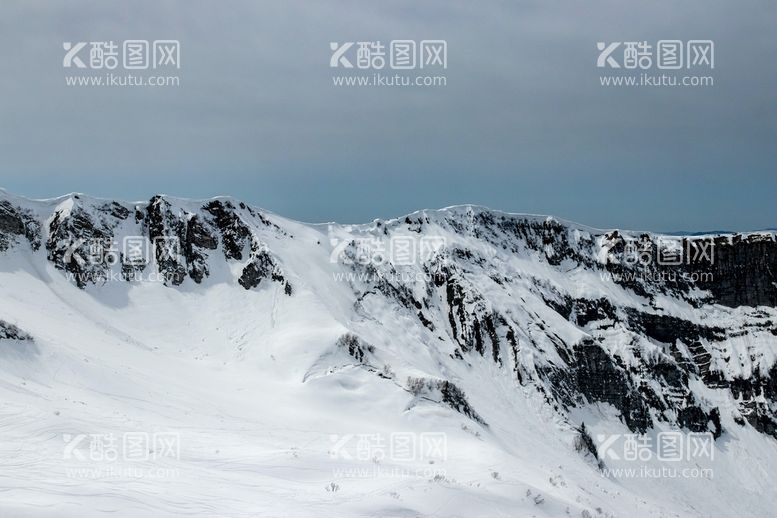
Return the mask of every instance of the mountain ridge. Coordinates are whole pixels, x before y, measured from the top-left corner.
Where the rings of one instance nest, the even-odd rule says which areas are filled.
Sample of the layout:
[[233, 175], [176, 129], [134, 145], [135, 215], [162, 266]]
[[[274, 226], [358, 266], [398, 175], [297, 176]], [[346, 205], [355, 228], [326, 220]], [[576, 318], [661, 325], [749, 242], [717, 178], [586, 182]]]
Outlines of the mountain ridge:
[[[157, 197], [200, 206], [210, 201], [229, 201], [235, 203], [242, 203], [256, 210], [302, 224], [313, 226], [340, 225], [345, 226], [369, 226], [377, 221], [386, 222], [396, 221], [430, 212], [435, 213], [463, 210], [476, 210], [495, 214], [529, 219], [557, 221], [570, 227], [597, 232], [609, 232], [616, 231], [636, 234], [641, 233], [677, 237], [702, 237], [714, 235], [722, 236], [729, 235], [744, 235], [766, 233], [777, 234], [777, 228], [768, 227], [760, 229], [738, 231], [730, 230], [691, 231], [687, 230], [660, 231], [644, 229], [640, 230], [621, 227], [596, 227], [574, 220], [551, 214], [513, 212], [484, 205], [469, 203], [454, 204], [436, 208], [424, 208], [394, 217], [373, 219], [369, 222], [346, 223], [335, 221], [315, 222], [292, 219], [271, 210], [255, 205], [250, 205], [233, 195], [224, 194], [203, 198], [182, 197], [163, 193], [155, 193], [150, 199]], [[48, 198], [38, 198], [15, 194], [4, 187], [0, 187], [0, 194], [9, 199], [15, 199], [36, 204], [46, 205], [65, 201], [74, 197], [78, 197], [97, 202], [116, 202], [127, 206], [147, 204], [149, 200], [141, 199], [135, 201], [90, 195], [83, 192], [72, 192]]]
[[[10, 340], [24, 361], [5, 373], [13, 377], [35, 365], [45, 370], [48, 356], [84, 356], [95, 345], [67, 335], [66, 315], [76, 315], [86, 334], [110, 337], [114, 353], [133, 366], [166, 359], [181, 361], [189, 352], [210, 367], [201, 374], [217, 376], [218, 371], [259, 372], [270, 381], [283, 378], [291, 406], [314, 396], [297, 392], [310, 386], [347, 408], [361, 408], [350, 392], [366, 391], [377, 407], [418, 427], [425, 422], [458, 423], [447, 431], [452, 438], [475, 436], [511, 457], [525, 455], [508, 445], [549, 426], [566, 463], [594, 476], [618, 462], [605, 454], [597, 437], [615, 433], [651, 437], [665, 430], [712, 435], [722, 449], [736, 443], [752, 463], [757, 452], [774, 450], [777, 430], [777, 235], [765, 232], [689, 237], [575, 227], [551, 217], [516, 215], [463, 205], [359, 225], [302, 224], [228, 198], [189, 200], [160, 196], [135, 204], [72, 195], [39, 205], [3, 194], [0, 204], [0, 285], [5, 295], [0, 314], [8, 336], [29, 336], [29, 341]], [[727, 467], [715, 489], [742, 484], [741, 475]], [[123, 245], [128, 238], [137, 240], [147, 254], [137, 262]], [[572, 446], [581, 429], [590, 430], [589, 446], [579, 454]], [[89, 371], [83, 381], [98, 390], [101, 374]], [[96, 352], [87, 354], [91, 362], [110, 362]], [[177, 246], [172, 252], [156, 245], [169, 240]], [[721, 452], [722, 464], [728, 467], [732, 453]], [[262, 407], [270, 418], [280, 410]], [[42, 326], [41, 315], [57, 323]], [[294, 422], [304, 418], [280, 413]], [[126, 367], [109, 364], [118, 374]], [[542, 462], [524, 459], [536, 468]]]

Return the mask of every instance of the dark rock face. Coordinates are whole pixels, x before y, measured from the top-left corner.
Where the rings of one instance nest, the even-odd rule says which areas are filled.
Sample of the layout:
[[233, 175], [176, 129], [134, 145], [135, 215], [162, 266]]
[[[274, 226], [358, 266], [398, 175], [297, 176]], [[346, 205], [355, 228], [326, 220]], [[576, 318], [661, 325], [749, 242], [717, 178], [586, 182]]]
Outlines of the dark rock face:
[[[444, 289], [447, 312], [446, 316], [449, 327], [449, 335], [459, 346], [458, 355], [465, 354], [473, 350], [482, 356], [488, 355], [497, 363], [502, 363], [500, 354], [502, 343], [512, 331], [507, 322], [500, 314], [490, 309], [486, 301], [452, 266], [443, 266], [433, 278], [433, 285]], [[427, 327], [427, 318], [419, 311], [419, 319]], [[426, 300], [427, 307], [430, 301]]]
[[710, 413], [704, 412], [699, 406], [690, 406], [680, 410], [678, 416], [678, 424], [683, 427], [695, 432], [712, 432], [715, 438], [720, 437], [722, 431], [720, 421], [720, 417], [718, 409], [713, 409]]
[[425, 378], [408, 378], [408, 391], [418, 398], [439, 402], [444, 404], [484, 426], [488, 426], [481, 416], [472, 408], [467, 399], [465, 394], [458, 386], [447, 380], [440, 380]]
[[[645, 234], [636, 239], [628, 239], [617, 230], [605, 234], [610, 260], [603, 268], [613, 275], [613, 281], [629, 289], [638, 295], [650, 298], [657, 293], [679, 296], [696, 306], [702, 303], [715, 303], [730, 307], [749, 306], [767, 306], [774, 307], [777, 303], [777, 272], [774, 267], [777, 260], [777, 240], [774, 234], [759, 234], [723, 236], [675, 238], [671, 240], [676, 244], [678, 250], [668, 251], [661, 239]], [[710, 292], [710, 296], [699, 299], [691, 295], [694, 288]]]
[[749, 379], [735, 378], [729, 382], [723, 382], [729, 387], [732, 394], [735, 398], [742, 401], [740, 405], [741, 416], [757, 430], [777, 438], [777, 363], [765, 375], [758, 371]]
[[[286, 281], [277, 262], [263, 244], [253, 238], [248, 226], [242, 221], [234, 205], [228, 201], [213, 200], [201, 208], [210, 218], [188, 213], [175, 215], [171, 212], [169, 203], [160, 198], [152, 199], [147, 211], [150, 239], [171, 239], [179, 241], [181, 245], [181, 254], [177, 255], [160, 257], [160, 250], [157, 250], [157, 260], [161, 270], [174, 285], [181, 284], [187, 275], [198, 284], [210, 275], [210, 251], [218, 249], [220, 243], [226, 260], [243, 260], [244, 248], [250, 243], [250, 256], [238, 280], [239, 284], [247, 289], [256, 288], [264, 278], [283, 283], [285, 294], [292, 295], [292, 285]], [[262, 216], [260, 220], [264, 225], [275, 226]], [[259, 218], [259, 213], [251, 212], [255, 217]], [[250, 210], [244, 206], [240, 209]]]
[[291, 286], [284, 277], [280, 269], [271, 255], [258, 243], [254, 242], [248, 264], [243, 270], [238, 282], [242, 286], [246, 289], [256, 288], [265, 279], [282, 283], [285, 285], [285, 291], [287, 295], [291, 295]]
[[605, 466], [603, 462], [599, 457], [597, 448], [595, 443], [584, 423], [576, 429], [578, 434], [575, 440], [575, 446], [576, 450], [593, 459], [599, 469], [603, 469]]
[[[473, 217], [474, 228], [482, 229], [483, 237], [494, 244], [504, 246], [502, 236], [510, 236], [514, 244], [523, 243], [531, 250], [541, 253], [549, 263], [556, 266], [565, 260], [571, 260], [585, 264], [590, 264], [592, 260], [580, 253], [580, 249], [572, 246], [568, 233], [568, 228], [557, 220], [547, 219], [542, 221], [510, 217], [502, 215], [498, 216], [485, 212], [480, 212]], [[518, 252], [520, 250], [515, 246], [514, 251]], [[592, 242], [585, 245], [591, 246]]]
[[644, 433], [653, 423], [643, 398], [632, 385], [628, 374], [623, 367], [617, 365], [601, 347], [592, 341], [588, 340], [574, 346], [573, 357], [568, 360], [569, 368], [554, 369], [546, 373], [552, 392], [566, 406], [576, 406], [582, 403], [608, 403], [620, 411], [624, 422], [632, 431]]
[[186, 242], [186, 226], [182, 218], [172, 212], [170, 203], [159, 195], [151, 199], [147, 207], [145, 220], [148, 226], [148, 234], [153, 247], [155, 258], [159, 271], [167, 281], [175, 285], [182, 284], [187, 274], [188, 269], [184, 257], [181, 253], [181, 244]]
[[714, 261], [710, 264], [698, 264], [695, 271], [709, 274], [706, 278], [702, 276], [699, 284], [700, 288], [710, 290], [716, 302], [729, 307], [748, 306], [777, 306], [777, 241], [773, 235], [759, 235], [724, 237], [717, 237], [714, 241]]
[[[618, 355], [612, 358], [592, 341], [585, 341], [575, 346], [573, 358], [566, 358], [568, 369], [550, 370], [548, 378], [558, 399], [568, 406], [579, 404], [575, 397], [582, 394], [588, 402], [606, 402], [620, 410], [623, 420], [632, 431], [643, 433], [654, 424], [653, 413], [659, 419], [696, 432], [711, 432], [718, 438], [722, 433], [719, 408], [705, 408], [693, 395], [689, 387], [690, 378], [698, 376], [707, 385], [714, 388], [731, 388], [732, 395], [738, 399], [744, 394], [744, 402], [740, 408], [756, 428], [763, 427], [762, 432], [771, 433], [775, 431], [773, 416], [764, 405], [753, 404], [753, 395], [768, 394], [769, 378], [761, 378], [752, 385], [750, 381], [737, 383], [738, 388], [720, 379], [718, 373], [709, 370], [711, 355], [701, 344], [725, 340], [726, 334], [722, 328], [702, 326], [675, 317], [646, 313], [627, 308], [620, 315], [605, 304], [605, 309], [599, 308], [600, 303], [576, 303], [587, 309], [582, 319], [586, 323], [606, 319], [621, 323], [651, 339], [670, 345], [668, 355], [651, 359], [642, 359], [638, 368], [627, 369], [617, 363]], [[677, 343], [685, 343], [691, 356], [687, 357], [679, 353]], [[580, 318], [580, 314], [571, 313], [569, 318]], [[656, 384], [662, 388], [658, 393], [654, 389]], [[770, 396], [774, 402], [777, 391]]]
[[[711, 432], [718, 438], [722, 432], [719, 408], [706, 408], [695, 397], [688, 386], [690, 375], [669, 358], [641, 362], [638, 368], [628, 368], [609, 355], [597, 344], [590, 340], [585, 340], [574, 347], [572, 356], [566, 359], [567, 366], [550, 369], [541, 373], [542, 377], [548, 381], [553, 398], [568, 408], [587, 403], [607, 403], [619, 410], [623, 421], [633, 432], [644, 433], [655, 424], [656, 419], [674, 424], [695, 432]], [[656, 386], [660, 387], [659, 391], [654, 390]]]
[[[377, 291], [386, 297], [394, 301], [403, 308], [418, 310], [422, 307], [420, 303], [416, 301], [410, 289], [406, 285], [392, 283], [383, 278], [379, 278], [375, 285]], [[369, 275], [376, 275], [377, 271], [372, 265], [367, 265], [365, 269]]]
[[16, 208], [11, 205], [8, 201], [2, 201], [0, 204], [0, 232], [5, 233], [9, 233], [15, 235], [20, 235], [24, 233], [24, 224], [21, 217]]
[[195, 214], [187, 220], [184, 245], [184, 256], [186, 260], [188, 273], [191, 278], [198, 284], [202, 282], [203, 278], [208, 276], [210, 272], [208, 264], [208, 256], [205, 250], [215, 250], [218, 246], [218, 240], [209, 231]]
[[335, 345], [339, 348], [345, 350], [352, 357], [360, 363], [365, 363], [368, 356], [374, 352], [374, 347], [370, 344], [366, 343], [357, 336], [351, 333], [347, 333], [339, 337]]
[[0, 252], [4, 251], [14, 244], [18, 237], [25, 237], [30, 244], [33, 250], [38, 250], [41, 244], [41, 228], [40, 224], [32, 215], [18, 207], [14, 207], [9, 201], [3, 200], [0, 203]]
[[118, 262], [119, 258], [114, 242], [113, 230], [118, 223], [110, 217], [96, 219], [80, 207], [75, 206], [69, 211], [57, 211], [49, 224], [49, 237], [46, 243], [48, 258], [57, 268], [69, 273], [78, 287], [83, 288], [88, 284], [99, 284], [107, 281], [109, 268]]
[[[704, 384], [712, 388], [729, 389], [735, 399], [742, 399], [738, 409], [751, 425], [763, 432], [777, 436], [777, 417], [772, 409], [777, 409], [777, 381], [777, 364], [767, 376], [756, 375], [752, 379], [727, 381], [722, 374], [711, 366], [712, 355], [708, 345], [725, 341], [731, 333], [721, 327], [700, 325], [677, 317], [625, 308], [620, 310], [604, 299], [594, 300], [577, 299], [551, 306], [566, 318], [581, 326], [602, 321], [623, 325], [648, 338], [668, 345], [667, 355], [660, 359], [644, 360], [636, 371], [623, 370], [605, 353], [589, 342], [575, 348], [575, 357], [566, 359], [574, 376], [570, 376], [568, 371], [552, 371], [550, 378], [560, 399], [568, 405], [575, 405], [574, 398], [568, 394], [584, 394], [589, 401], [603, 401], [611, 404], [621, 411], [624, 421], [634, 431], [643, 431], [654, 424], [651, 411], [660, 419], [695, 432], [711, 432], [718, 438], [723, 432], [718, 408], [706, 408], [694, 398], [689, 387], [690, 379], [698, 376]], [[772, 405], [759, 404], [760, 396], [765, 397]], [[663, 389], [657, 393], [651, 387], [657, 382]], [[754, 323], [754, 327], [768, 327], [768, 322], [762, 325]], [[687, 351], [681, 353], [680, 345]]]
[[31, 341], [32, 337], [28, 334], [20, 329], [18, 327], [3, 320], [0, 320], [0, 339], [4, 339], [22, 341]]
[[626, 311], [630, 326], [641, 331], [644, 335], [664, 343], [674, 344], [678, 339], [688, 344], [704, 339], [711, 341], [721, 341], [726, 337], [723, 328], [702, 326], [673, 316], [642, 312], [629, 308]]
[[[475, 345], [475, 341], [473, 336], [476, 331], [480, 338], [477, 320], [472, 319], [466, 310], [467, 306], [466, 300], [468, 292], [450, 275], [445, 285], [445, 291], [448, 310], [448, 322], [450, 326], [451, 334], [452, 338], [458, 343], [464, 353], [472, 349]], [[470, 300], [469, 303], [473, 304], [475, 300]], [[479, 352], [482, 352], [482, 345]]]
[[572, 300], [570, 311], [566, 317], [575, 322], [579, 327], [584, 327], [591, 322], [603, 320], [607, 319], [615, 321], [617, 320], [615, 307], [606, 299], [602, 298], [596, 300], [578, 299]]
[[[730, 307], [747, 306], [776, 306], [777, 300], [777, 238], [774, 234], [760, 234], [724, 236], [677, 238], [672, 240], [679, 249], [669, 252], [661, 239], [647, 234], [632, 239], [617, 231], [604, 234], [609, 260], [602, 268], [613, 276], [613, 281], [641, 296], [651, 298], [657, 293], [679, 296], [696, 306], [702, 302], [719, 304]], [[563, 238], [556, 247], [558, 256], [573, 260], [583, 266], [596, 268], [600, 266], [590, 261], [590, 256], [569, 249]], [[700, 300], [691, 295], [694, 288], [709, 291], [710, 296]]]
[[251, 232], [234, 211], [234, 207], [231, 203], [215, 200], [205, 205], [203, 209], [214, 217], [213, 221], [215, 225], [221, 232], [224, 255], [228, 259], [243, 260], [243, 250], [250, 241]]
[[479, 423], [487, 426], [487, 423], [483, 420], [481, 416], [476, 413], [467, 400], [465, 393], [459, 387], [447, 380], [438, 382], [437, 386], [442, 396], [442, 402], [446, 404], [458, 412], [465, 415]]
[[99, 207], [98, 206], [98, 210], [104, 213], [108, 214], [112, 216], [118, 220], [125, 220], [129, 217], [130, 211], [128, 208], [114, 201], [114, 202], [107, 203]]

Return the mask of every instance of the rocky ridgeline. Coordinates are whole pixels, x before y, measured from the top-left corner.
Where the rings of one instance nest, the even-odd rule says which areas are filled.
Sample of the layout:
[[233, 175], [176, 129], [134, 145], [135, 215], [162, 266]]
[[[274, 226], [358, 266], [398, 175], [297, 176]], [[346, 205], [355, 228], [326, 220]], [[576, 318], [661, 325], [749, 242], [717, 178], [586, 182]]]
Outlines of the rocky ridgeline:
[[[0, 202], [0, 252], [25, 240], [37, 251], [44, 239], [48, 260], [67, 274], [80, 289], [89, 284], [102, 284], [109, 280], [114, 269], [118, 268], [124, 280], [131, 281], [153, 267], [165, 284], [178, 287], [187, 277], [199, 284], [210, 275], [212, 255], [223, 255], [223, 259], [243, 263], [239, 284], [246, 289], [255, 288], [264, 280], [281, 283], [288, 294], [292, 288], [282, 273], [278, 261], [250, 230], [246, 220], [266, 226], [282, 234], [281, 229], [268, 221], [264, 216], [243, 204], [236, 208], [230, 201], [212, 200], [195, 212], [175, 207], [165, 197], [155, 196], [145, 206], [129, 206], [116, 202], [98, 203], [84, 202], [75, 194], [70, 205], [54, 210], [45, 220], [36, 220], [31, 212], [6, 200]], [[127, 258], [118, 245], [128, 236], [148, 238], [154, 258]]]
[[[535, 387], [560, 412], [589, 403], [608, 403], [620, 411], [621, 419], [632, 431], [643, 433], [660, 421], [695, 432], [710, 432], [718, 438], [724, 431], [720, 413], [727, 412], [738, 426], [750, 425], [777, 438], [777, 368], [773, 360], [777, 346], [777, 242], [773, 233], [672, 238], [670, 243], [663, 236], [585, 230], [548, 218], [524, 217], [483, 210], [462, 212], [413, 215], [384, 225], [384, 235], [404, 228], [422, 235], [443, 229], [462, 237], [423, 265], [428, 281], [423, 299], [412, 297], [412, 283], [397, 281], [397, 268], [388, 262], [379, 266], [354, 264], [352, 268], [374, 282], [353, 286], [358, 295], [365, 296], [378, 292], [417, 317], [419, 324], [457, 345], [451, 357], [468, 362], [477, 354], [511, 370], [522, 384]], [[585, 270], [630, 292], [633, 304], [624, 306], [604, 297], [584, 299], [558, 288], [558, 283], [529, 272], [505, 272], [503, 258], [512, 254], [528, 256], [536, 263], [549, 265], [559, 272]], [[673, 316], [659, 309], [660, 299], [669, 298], [693, 313], [693, 318]], [[749, 339], [748, 358], [737, 358], [730, 339]], [[563, 328], [583, 331], [584, 337], [572, 341], [561, 337]], [[710, 318], [713, 308], [737, 325], [720, 325]], [[744, 365], [751, 367], [750, 376], [738, 375]], [[693, 380], [701, 380], [704, 390], [695, 390]], [[531, 283], [528, 295], [519, 286]], [[537, 298], [547, 311], [537, 311]]]

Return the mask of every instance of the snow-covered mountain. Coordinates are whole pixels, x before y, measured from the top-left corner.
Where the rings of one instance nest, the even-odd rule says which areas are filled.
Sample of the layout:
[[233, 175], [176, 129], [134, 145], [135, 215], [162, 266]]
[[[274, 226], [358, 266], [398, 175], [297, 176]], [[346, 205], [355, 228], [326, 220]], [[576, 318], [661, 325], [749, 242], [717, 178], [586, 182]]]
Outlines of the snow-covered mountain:
[[78, 194], [32, 201], [0, 192], [0, 516], [384, 516], [769, 516], [777, 504], [773, 475], [777, 470], [777, 236], [774, 232], [683, 236], [595, 229], [549, 217], [511, 214], [468, 205], [417, 212], [402, 218], [362, 225], [302, 224], [224, 197], [200, 202], [161, 196], [135, 203], [101, 200]]

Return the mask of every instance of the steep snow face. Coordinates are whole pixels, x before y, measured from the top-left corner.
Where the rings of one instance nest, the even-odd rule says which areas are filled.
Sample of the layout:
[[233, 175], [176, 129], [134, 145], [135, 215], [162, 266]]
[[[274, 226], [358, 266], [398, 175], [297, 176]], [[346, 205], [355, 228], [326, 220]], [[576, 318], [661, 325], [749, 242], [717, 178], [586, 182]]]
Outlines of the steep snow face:
[[[2, 436], [0, 483], [6, 488], [0, 512], [12, 516], [120, 514], [256, 516], [372, 515], [377, 516], [562, 516], [764, 516], [777, 504], [768, 474], [777, 469], [777, 240], [774, 233], [678, 237], [594, 229], [548, 217], [508, 214], [476, 207], [453, 207], [365, 225], [308, 225], [291, 221], [227, 198], [198, 201], [156, 196], [147, 202], [125, 203], [72, 195], [49, 201], [21, 200], [0, 190], [0, 429]], [[690, 438], [713, 437], [715, 455], [684, 455], [684, 459], [657, 459], [660, 434], [677, 433], [690, 444]], [[147, 437], [151, 454], [132, 459], [95, 456], [93, 437]], [[433, 454], [398, 457], [392, 445], [403, 437], [419, 447], [435, 438]], [[647, 447], [635, 460], [607, 448], [623, 438]], [[155, 455], [164, 450], [153, 437], [175, 434], [176, 455]]]

